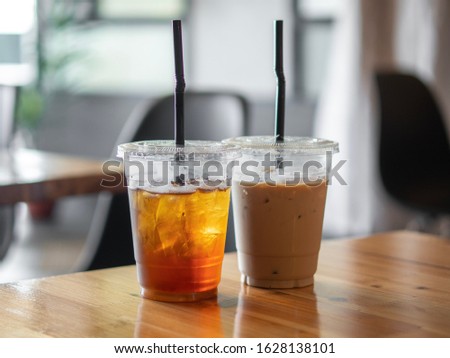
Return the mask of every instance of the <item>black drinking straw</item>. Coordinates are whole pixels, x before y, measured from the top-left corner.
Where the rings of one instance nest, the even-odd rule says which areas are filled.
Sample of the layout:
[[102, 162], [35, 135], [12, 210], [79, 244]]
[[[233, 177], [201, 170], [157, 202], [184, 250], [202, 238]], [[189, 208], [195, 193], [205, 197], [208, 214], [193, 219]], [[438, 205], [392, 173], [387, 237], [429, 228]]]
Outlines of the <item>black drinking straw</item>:
[[183, 59], [182, 34], [181, 20], [173, 20], [173, 34], [174, 46], [175, 68], [174, 110], [174, 130], [175, 142], [177, 146], [184, 146], [185, 142], [184, 127], [184, 97], [185, 85]]
[[[173, 35], [174, 47], [175, 69], [174, 107], [174, 131], [175, 143], [177, 147], [184, 147], [185, 143], [184, 126], [184, 96], [185, 86], [183, 58], [182, 35], [182, 26], [180, 20], [173, 20]], [[175, 175], [175, 182], [179, 185], [185, 185], [185, 179], [183, 174], [179, 175]], [[175, 161], [178, 162], [184, 159], [184, 154], [178, 151], [175, 155]]]
[[286, 82], [284, 74], [283, 63], [283, 20], [276, 20], [274, 24], [275, 40], [275, 73], [277, 77], [277, 88], [275, 110], [275, 136], [276, 142], [284, 142], [285, 118], [285, 100]]

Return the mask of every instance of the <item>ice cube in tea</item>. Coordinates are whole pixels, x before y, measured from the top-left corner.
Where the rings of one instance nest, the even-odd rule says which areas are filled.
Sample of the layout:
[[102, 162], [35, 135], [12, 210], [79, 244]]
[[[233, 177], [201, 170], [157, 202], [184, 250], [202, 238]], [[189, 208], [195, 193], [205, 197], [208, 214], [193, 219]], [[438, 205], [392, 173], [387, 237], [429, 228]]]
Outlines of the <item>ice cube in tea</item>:
[[229, 189], [199, 190], [189, 193], [154, 193], [140, 189], [130, 191], [130, 198], [132, 214], [135, 218], [133, 225], [135, 252], [139, 275], [139, 279], [143, 292], [144, 297], [167, 300], [187, 300], [216, 294], [217, 287], [220, 281], [226, 234], [230, 193]]

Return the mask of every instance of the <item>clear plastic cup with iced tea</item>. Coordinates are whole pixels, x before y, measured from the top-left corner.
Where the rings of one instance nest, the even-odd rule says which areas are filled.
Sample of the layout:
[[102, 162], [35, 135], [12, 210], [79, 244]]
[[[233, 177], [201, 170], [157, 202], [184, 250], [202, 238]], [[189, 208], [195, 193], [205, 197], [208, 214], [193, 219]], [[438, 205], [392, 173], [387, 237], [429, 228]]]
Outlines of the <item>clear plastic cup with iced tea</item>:
[[235, 146], [206, 141], [187, 141], [184, 147], [176, 146], [173, 141], [143, 141], [119, 145], [118, 156], [123, 158], [129, 194], [134, 248], [139, 283], [141, 287], [141, 296], [156, 300], [178, 302], [195, 301], [216, 296], [221, 277], [229, 208], [232, 163], [240, 154]]

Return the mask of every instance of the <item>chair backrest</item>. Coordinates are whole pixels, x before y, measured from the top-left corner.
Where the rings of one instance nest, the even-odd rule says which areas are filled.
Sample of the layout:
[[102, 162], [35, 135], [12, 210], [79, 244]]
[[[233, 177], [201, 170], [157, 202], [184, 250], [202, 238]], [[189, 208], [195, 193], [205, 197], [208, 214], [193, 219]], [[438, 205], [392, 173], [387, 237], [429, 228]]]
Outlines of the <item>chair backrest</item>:
[[[75, 270], [94, 269], [134, 264], [131, 227], [128, 198], [127, 194], [121, 194], [101, 193], [98, 202], [86, 245], [80, 261], [76, 265]], [[243, 96], [234, 93], [214, 92], [186, 92], [185, 97], [185, 134], [187, 139], [198, 140], [219, 140], [230, 137], [247, 134], [248, 116], [248, 102]], [[173, 113], [174, 109], [173, 96], [167, 96], [155, 101], [149, 100], [136, 108], [127, 121], [118, 139], [117, 144], [133, 141], [148, 139], [173, 139]], [[226, 251], [235, 250], [232, 212], [230, 209]], [[115, 155], [116, 148], [112, 151]]]
[[[247, 129], [248, 107], [247, 100], [239, 94], [221, 92], [186, 92], [184, 97], [185, 107], [185, 137], [192, 140], [219, 140], [244, 133]], [[162, 98], [155, 102], [151, 100], [147, 101], [132, 114], [126, 126], [118, 138], [121, 143], [131, 140], [160, 139], [173, 139], [174, 113], [174, 107], [173, 94]]]
[[[450, 179], [450, 148], [443, 117], [437, 103], [430, 89], [416, 76], [409, 74], [394, 72], [378, 72], [375, 77], [379, 96], [379, 166], [381, 179], [386, 190], [390, 195], [405, 205], [419, 209], [433, 211], [432, 203], [423, 196], [431, 195], [431, 190], [424, 194], [414, 193], [412, 188], [419, 187], [425, 188], [424, 183], [429, 183], [428, 189], [433, 186], [434, 179], [441, 180]], [[449, 181], [446, 186], [450, 186]]]

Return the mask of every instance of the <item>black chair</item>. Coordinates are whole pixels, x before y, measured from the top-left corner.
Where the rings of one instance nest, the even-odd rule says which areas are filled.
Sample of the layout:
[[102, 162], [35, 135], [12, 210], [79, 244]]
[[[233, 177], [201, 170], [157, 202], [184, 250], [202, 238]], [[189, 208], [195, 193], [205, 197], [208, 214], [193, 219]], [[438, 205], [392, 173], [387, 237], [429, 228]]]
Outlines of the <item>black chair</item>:
[[441, 215], [450, 214], [450, 146], [442, 115], [437, 103], [430, 89], [416, 76], [409, 74], [394, 72], [376, 72], [376, 81], [379, 97], [379, 168], [382, 182], [387, 193], [401, 204], [409, 208], [420, 212], [424, 218], [433, 219]]
[[[75, 267], [75, 271], [96, 269], [134, 264], [131, 227], [128, 198], [127, 194], [112, 194], [107, 192], [100, 194], [92, 224], [81, 258]], [[248, 118], [248, 102], [243, 96], [234, 93], [214, 92], [185, 92], [185, 138], [193, 140], [221, 140], [228, 137], [243, 135], [247, 133]], [[139, 140], [164, 139], [173, 139], [173, 122], [174, 114], [173, 95], [161, 98], [157, 101], [147, 101], [132, 113], [118, 139], [117, 144]], [[227, 239], [226, 251], [235, 250], [232, 211], [230, 210]], [[113, 157], [116, 153], [117, 146], [113, 150]]]

